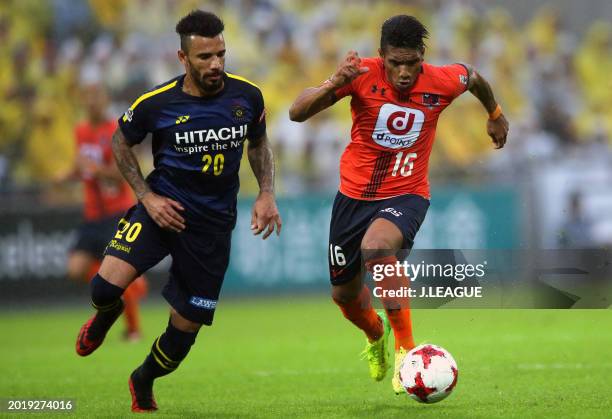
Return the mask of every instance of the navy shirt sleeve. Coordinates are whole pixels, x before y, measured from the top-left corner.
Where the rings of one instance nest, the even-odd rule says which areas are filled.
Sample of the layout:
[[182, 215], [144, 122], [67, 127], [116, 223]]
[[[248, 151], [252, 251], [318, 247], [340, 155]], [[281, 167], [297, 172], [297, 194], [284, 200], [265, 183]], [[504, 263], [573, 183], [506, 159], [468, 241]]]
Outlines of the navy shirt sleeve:
[[125, 112], [123, 116], [119, 118], [118, 123], [121, 130], [126, 139], [128, 144], [133, 145], [141, 143], [148, 133], [152, 131], [149, 122], [149, 110], [148, 101], [143, 101], [139, 103], [139, 99]]
[[263, 96], [260, 90], [256, 88], [253, 93], [251, 98], [252, 102], [253, 110], [253, 119], [250, 124], [248, 128], [249, 135], [248, 136], [250, 141], [255, 141], [262, 137], [266, 132], [266, 118], [264, 101]]

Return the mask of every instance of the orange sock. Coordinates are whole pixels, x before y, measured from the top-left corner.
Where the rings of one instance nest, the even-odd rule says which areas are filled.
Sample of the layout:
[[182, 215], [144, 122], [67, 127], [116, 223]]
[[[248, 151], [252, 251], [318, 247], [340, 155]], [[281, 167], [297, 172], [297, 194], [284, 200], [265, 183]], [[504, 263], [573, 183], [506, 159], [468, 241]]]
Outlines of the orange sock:
[[147, 293], [147, 284], [143, 276], [140, 276], [128, 286], [123, 295], [123, 299], [125, 304], [125, 308], [124, 312], [126, 325], [128, 333], [136, 332], [140, 332], [139, 311], [139, 300]]
[[87, 275], [87, 277], [86, 281], [91, 281], [91, 280], [98, 272], [101, 265], [101, 262], [97, 260], [91, 264], [91, 265], [86, 275]]
[[341, 310], [345, 318], [350, 321], [359, 328], [364, 331], [367, 337], [371, 342], [380, 338], [384, 332], [381, 319], [371, 305], [370, 291], [365, 284], [358, 298], [348, 303], [342, 303], [336, 300], [334, 300]]
[[[411, 315], [408, 298], [393, 297], [381, 298], [385, 308], [388, 318], [394, 333], [396, 351], [402, 347], [408, 351], [415, 347], [412, 330]], [[386, 277], [380, 282], [380, 286], [385, 290], [393, 289], [397, 290], [401, 287], [408, 287], [410, 282], [407, 276], [390, 275]], [[374, 265], [385, 265], [390, 264], [395, 266], [398, 259], [394, 256], [386, 256], [371, 260], [366, 263], [366, 267], [371, 273]]]
[[395, 350], [398, 351], [402, 347], [408, 351], [415, 347], [412, 329], [410, 308], [402, 308], [397, 310], [389, 309], [386, 310], [390, 323], [393, 329], [395, 340]]

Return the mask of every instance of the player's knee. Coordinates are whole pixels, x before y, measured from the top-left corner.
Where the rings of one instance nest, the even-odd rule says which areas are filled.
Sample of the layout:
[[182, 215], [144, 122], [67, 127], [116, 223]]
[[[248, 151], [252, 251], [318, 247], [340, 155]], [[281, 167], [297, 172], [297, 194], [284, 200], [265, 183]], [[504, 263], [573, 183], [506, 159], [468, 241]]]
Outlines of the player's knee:
[[351, 287], [344, 285], [340, 285], [336, 286], [333, 286], [331, 292], [333, 300], [337, 303], [341, 305], [347, 304], [352, 302], [356, 300], [359, 296], [361, 290], [360, 288], [356, 289], [355, 287]]
[[67, 268], [67, 272], [66, 273], [69, 280], [77, 282], [82, 282], [86, 280], [86, 271], [77, 266], [70, 264], [69, 264]]
[[77, 255], [71, 255], [68, 260], [67, 267], [67, 275], [69, 279], [74, 281], [81, 282], [88, 280], [87, 275], [88, 271], [89, 263], [81, 257]]
[[95, 306], [102, 307], [112, 304], [119, 300], [124, 291], [124, 289], [109, 282], [98, 274], [91, 280], [91, 299]]
[[111, 283], [121, 287], [125, 288], [137, 277], [137, 271], [132, 265], [114, 256], [105, 256], [99, 270], [99, 275], [101, 276]]
[[361, 250], [369, 252], [381, 250], [383, 251], [388, 250], [392, 250], [394, 247], [390, 240], [384, 237], [380, 236], [374, 236], [368, 237], [363, 239], [361, 245]]
[[171, 309], [171, 313], [170, 318], [171, 316], [170, 325], [171, 325], [178, 330], [187, 333], [198, 333], [198, 332], [202, 326], [202, 324], [191, 321], [185, 318], [181, 315], [174, 309]]

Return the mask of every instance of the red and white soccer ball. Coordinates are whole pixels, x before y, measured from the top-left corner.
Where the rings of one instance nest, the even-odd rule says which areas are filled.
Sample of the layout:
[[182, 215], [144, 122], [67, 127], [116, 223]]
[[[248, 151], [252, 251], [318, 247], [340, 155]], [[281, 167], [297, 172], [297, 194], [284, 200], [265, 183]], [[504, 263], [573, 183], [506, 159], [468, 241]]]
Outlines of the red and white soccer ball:
[[455, 361], [448, 351], [438, 346], [429, 344], [425, 344], [416, 347], [409, 352], [404, 359], [400, 367], [400, 380], [408, 395], [412, 398], [423, 403], [433, 403], [441, 401], [451, 393], [456, 385], [458, 376], [458, 369]]

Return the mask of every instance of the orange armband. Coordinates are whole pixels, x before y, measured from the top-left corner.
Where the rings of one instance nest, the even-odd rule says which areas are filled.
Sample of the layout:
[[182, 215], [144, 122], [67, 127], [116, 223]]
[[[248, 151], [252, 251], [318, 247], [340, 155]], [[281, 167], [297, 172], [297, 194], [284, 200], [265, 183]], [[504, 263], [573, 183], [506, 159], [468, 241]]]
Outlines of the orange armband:
[[489, 119], [491, 120], [495, 120], [499, 118], [499, 117], [502, 113], [502, 109], [500, 105], [498, 103], [495, 109], [492, 113], [489, 113]]

